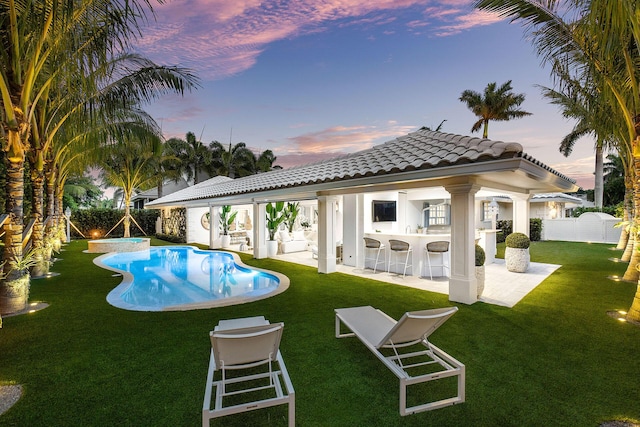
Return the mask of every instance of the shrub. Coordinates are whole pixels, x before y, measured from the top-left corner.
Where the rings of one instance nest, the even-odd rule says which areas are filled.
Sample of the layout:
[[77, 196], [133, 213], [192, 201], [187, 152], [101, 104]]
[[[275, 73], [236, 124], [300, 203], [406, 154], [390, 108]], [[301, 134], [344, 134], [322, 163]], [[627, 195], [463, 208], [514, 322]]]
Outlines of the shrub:
[[186, 243], [186, 239], [184, 237], [168, 234], [156, 234], [157, 238], [162, 240], [174, 243]]
[[513, 248], [526, 249], [530, 247], [530, 241], [529, 237], [522, 233], [517, 232], [511, 234], [507, 236], [505, 242], [507, 247]]
[[475, 246], [475, 266], [483, 266], [485, 262], [486, 256], [484, 249], [481, 246], [477, 244]]
[[539, 241], [541, 240], [542, 228], [542, 219], [540, 218], [530, 218], [530, 228], [529, 226], [530, 240], [533, 241]]
[[[502, 231], [496, 234], [497, 243], [505, 242], [505, 237], [512, 234], [513, 228], [513, 224], [512, 220], [498, 220], [496, 224], [497, 228]], [[530, 218], [530, 241], [541, 241], [542, 225], [542, 219], [538, 218]]]

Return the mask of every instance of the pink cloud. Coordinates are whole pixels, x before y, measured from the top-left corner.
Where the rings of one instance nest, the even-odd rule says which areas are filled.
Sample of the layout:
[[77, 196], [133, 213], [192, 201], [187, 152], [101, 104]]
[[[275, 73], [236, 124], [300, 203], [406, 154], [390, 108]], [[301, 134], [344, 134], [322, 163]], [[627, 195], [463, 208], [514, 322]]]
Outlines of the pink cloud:
[[353, 152], [371, 147], [374, 143], [383, 139], [389, 139], [407, 133], [416, 128], [413, 126], [400, 126], [393, 124], [381, 128], [370, 126], [338, 126], [304, 134], [289, 138], [293, 146], [287, 151], [301, 151], [305, 153], [318, 153]]
[[[179, 64], [190, 67], [201, 77], [206, 80], [220, 79], [234, 75], [252, 67], [268, 44], [287, 38], [324, 31], [330, 23], [340, 21], [339, 25], [381, 26], [390, 24], [398, 18], [387, 12], [415, 6], [426, 6], [425, 20], [446, 19], [445, 25], [439, 30], [440, 25], [430, 24], [439, 35], [451, 34], [476, 25], [486, 25], [496, 20], [479, 12], [470, 12], [472, 0], [300, 0], [293, 4], [260, 0], [181, 0], [155, 6], [156, 20], [143, 30], [143, 36], [138, 44], [140, 50], [152, 58], [166, 63]], [[428, 25], [417, 19], [408, 25], [411, 27]]]

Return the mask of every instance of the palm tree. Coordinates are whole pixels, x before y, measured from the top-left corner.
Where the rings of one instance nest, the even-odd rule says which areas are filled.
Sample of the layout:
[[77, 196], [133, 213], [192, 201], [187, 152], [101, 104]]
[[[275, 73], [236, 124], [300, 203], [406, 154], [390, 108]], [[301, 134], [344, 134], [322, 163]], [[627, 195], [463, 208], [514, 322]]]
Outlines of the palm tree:
[[532, 114], [517, 108], [524, 102], [525, 94], [513, 94], [510, 80], [497, 88], [495, 82], [489, 83], [485, 89], [483, 94], [470, 90], [463, 91], [459, 99], [466, 104], [469, 109], [479, 118], [472, 126], [471, 132], [475, 132], [483, 128], [483, 138], [488, 138], [488, 125], [490, 120], [499, 121], [505, 121], [530, 115]]
[[573, 77], [565, 63], [555, 60], [553, 69], [558, 81], [559, 89], [557, 90], [541, 86], [543, 95], [561, 108], [564, 117], [577, 120], [571, 132], [562, 139], [559, 149], [566, 158], [570, 155], [577, 141], [584, 136], [591, 135], [595, 137], [595, 178], [594, 197], [596, 208], [603, 209], [603, 166], [604, 150], [613, 148], [618, 146], [615, 129], [617, 124], [613, 122], [615, 116], [611, 110], [611, 106], [603, 98], [591, 76], [593, 74], [586, 69], [581, 76]]
[[212, 141], [209, 146], [213, 156], [213, 162], [217, 175], [227, 176], [233, 178], [242, 177], [254, 174], [256, 171], [256, 166], [257, 160], [255, 154], [242, 142], [233, 145], [229, 142], [228, 150], [224, 145], [217, 141]]
[[[526, 31], [532, 36], [532, 40], [544, 62], [556, 60], [565, 61], [572, 70], [589, 72], [598, 90], [615, 115], [614, 122], [625, 124], [617, 132], [625, 137], [619, 139], [624, 146], [618, 147], [618, 153], [627, 153], [632, 160], [633, 194], [633, 205], [632, 230], [637, 230], [640, 222], [640, 128], [637, 113], [640, 109], [640, 67], [638, 67], [640, 43], [640, 24], [637, 17], [637, 0], [621, 0], [614, 2], [607, 0], [577, 0], [573, 2], [545, 2], [529, 0], [477, 0], [474, 6], [514, 19], [523, 19]], [[633, 302], [626, 316], [631, 320], [640, 321], [640, 281]], [[627, 270], [638, 266], [631, 261]], [[563, 17], [574, 18], [569, 23]]]
[[609, 154], [606, 161], [603, 165], [604, 197], [605, 202], [604, 204], [608, 206], [616, 205], [624, 200], [625, 186], [624, 182], [626, 173], [625, 172], [625, 165], [621, 157], [615, 154]]
[[157, 162], [157, 157], [161, 156], [162, 150], [162, 144], [158, 135], [149, 135], [145, 138], [129, 138], [104, 147], [99, 150], [96, 165], [102, 168], [101, 176], [104, 181], [123, 190], [123, 201], [125, 212], [124, 219], [124, 237], [130, 237], [130, 222], [132, 218], [130, 211], [131, 198], [136, 190], [145, 190], [155, 183], [157, 172], [155, 166]]
[[[5, 230], [4, 260], [22, 260], [24, 173], [25, 159], [31, 148], [32, 126], [38, 111], [43, 111], [48, 92], [64, 87], [73, 69], [75, 78], [86, 75], [87, 68], [100, 64], [114, 50], [120, 51], [128, 45], [131, 33], [128, 28], [138, 28], [138, 20], [144, 13], [140, 5], [130, 2], [115, 2], [108, 0], [89, 0], [82, 2], [55, 2], [48, 0], [35, 2], [0, 2], [0, 24], [3, 35], [0, 39], [0, 92], [1, 100], [0, 129], [2, 149], [7, 153], [7, 210], [11, 219]], [[25, 271], [11, 268], [11, 263], [5, 261], [6, 278], [0, 288], [0, 292], [9, 292], [13, 282], [22, 284]]]
[[256, 161], [256, 171], [257, 173], [270, 171], [276, 169], [280, 169], [280, 166], [274, 164], [277, 158], [271, 150], [268, 149], [260, 153]]
[[193, 180], [194, 185], [198, 183], [203, 174], [211, 176], [214, 171], [212, 164], [212, 154], [208, 147], [198, 140], [193, 132], [187, 132], [186, 137], [186, 141], [178, 138], [172, 138], [167, 141], [171, 153], [180, 160], [181, 164], [175, 166], [187, 175], [187, 181]]

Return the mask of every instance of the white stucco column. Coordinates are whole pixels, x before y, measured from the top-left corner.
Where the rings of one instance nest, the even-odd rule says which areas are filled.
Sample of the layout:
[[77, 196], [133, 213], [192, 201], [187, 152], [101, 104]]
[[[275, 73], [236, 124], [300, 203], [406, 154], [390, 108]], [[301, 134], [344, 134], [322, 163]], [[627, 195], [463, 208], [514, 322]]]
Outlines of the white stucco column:
[[363, 212], [364, 200], [364, 194], [352, 194], [343, 196], [343, 264], [349, 266], [362, 268], [364, 265], [363, 245], [364, 227], [364, 216]]
[[444, 187], [451, 195], [451, 232], [450, 261], [449, 300], [467, 304], [471, 304], [477, 301], [477, 285], [475, 275], [475, 194], [481, 187], [474, 184], [456, 184]]
[[533, 197], [529, 194], [516, 194], [511, 196], [513, 203], [513, 224], [512, 231], [523, 233], [528, 236], [530, 235], [530, 198]]
[[253, 202], [253, 250], [254, 258], [258, 259], [267, 258], [267, 250], [266, 243], [267, 239], [266, 220], [266, 203], [261, 203]]
[[209, 205], [209, 233], [210, 237], [209, 246], [210, 249], [217, 249], [221, 248], [221, 240], [219, 227], [220, 217], [220, 210], [219, 206]]
[[318, 273], [331, 273], [336, 271], [336, 240], [334, 230], [336, 223], [337, 198], [332, 196], [318, 196]]

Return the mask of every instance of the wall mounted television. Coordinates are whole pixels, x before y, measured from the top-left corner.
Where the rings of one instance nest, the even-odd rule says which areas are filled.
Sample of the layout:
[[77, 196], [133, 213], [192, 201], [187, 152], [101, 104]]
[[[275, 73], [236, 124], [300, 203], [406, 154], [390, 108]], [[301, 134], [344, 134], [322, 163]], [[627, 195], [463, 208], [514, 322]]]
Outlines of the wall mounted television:
[[396, 201], [377, 201], [375, 199], [372, 203], [372, 222], [392, 222], [396, 221]]

